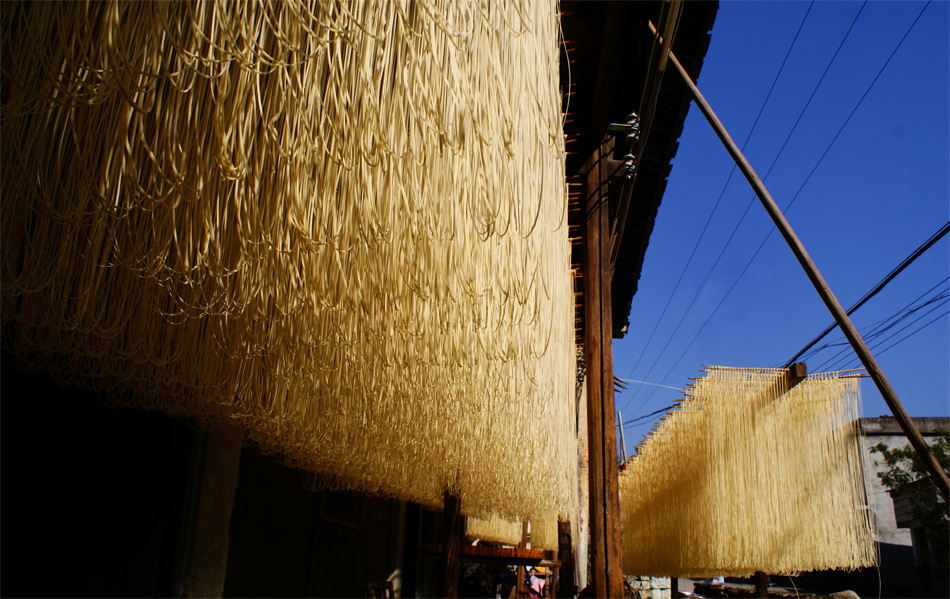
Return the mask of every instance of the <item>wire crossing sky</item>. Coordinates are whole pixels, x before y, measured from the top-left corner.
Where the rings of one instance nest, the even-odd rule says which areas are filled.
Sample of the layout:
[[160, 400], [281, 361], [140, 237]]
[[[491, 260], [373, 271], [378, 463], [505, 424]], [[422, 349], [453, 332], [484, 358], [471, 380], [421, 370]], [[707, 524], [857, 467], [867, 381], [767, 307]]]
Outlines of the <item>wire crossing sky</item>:
[[[851, 305], [950, 218], [950, 118], [950, 2], [723, 2], [720, 8], [698, 86], [735, 139], [745, 140], [744, 154], [766, 183], [842, 305]], [[732, 176], [734, 164], [696, 107], [691, 108], [649, 246], [626, 337], [613, 343], [615, 374], [654, 385], [632, 384], [615, 398], [625, 423], [628, 450], [658, 417], [640, 419], [682, 396], [680, 389], [706, 364], [766, 368], [783, 362], [828, 326], [830, 314], [766, 215], [743, 178]], [[944, 237], [852, 316], [904, 404], [911, 416], [950, 416], [950, 331], [947, 305], [950, 239]], [[807, 360], [810, 372], [857, 365], [851, 349], [832, 345], [842, 338], [836, 330]], [[890, 414], [873, 383], [862, 382], [865, 416]]]

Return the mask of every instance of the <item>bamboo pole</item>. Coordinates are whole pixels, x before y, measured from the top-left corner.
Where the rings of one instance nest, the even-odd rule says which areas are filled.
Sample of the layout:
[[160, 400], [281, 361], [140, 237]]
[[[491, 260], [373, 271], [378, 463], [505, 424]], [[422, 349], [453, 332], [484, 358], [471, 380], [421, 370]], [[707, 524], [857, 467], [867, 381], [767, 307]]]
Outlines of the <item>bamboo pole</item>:
[[[766, 188], [676, 57], [671, 52], [670, 61], [692, 94], [695, 102], [745, 176], [806, 273], [815, 288], [875, 383], [896, 420], [927, 469], [945, 501], [950, 502], [950, 479], [941, 467], [916, 426], [910, 418], [889, 382], [873, 356], [788, 222]], [[651, 22], [650, 28], [655, 36], [656, 31]]]

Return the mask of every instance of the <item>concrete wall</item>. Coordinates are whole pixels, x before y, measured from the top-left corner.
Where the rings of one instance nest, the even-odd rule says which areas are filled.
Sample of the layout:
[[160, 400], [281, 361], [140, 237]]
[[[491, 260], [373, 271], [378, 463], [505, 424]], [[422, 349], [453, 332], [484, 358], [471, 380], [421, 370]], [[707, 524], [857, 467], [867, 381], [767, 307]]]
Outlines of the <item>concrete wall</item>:
[[[880, 583], [885, 592], [884, 596], [899, 596], [903, 592], [915, 595], [919, 583], [915, 563], [910, 529], [897, 527], [892, 500], [886, 487], [881, 484], [878, 474], [888, 469], [880, 453], [871, 453], [870, 448], [882, 442], [892, 449], [909, 445], [907, 439], [893, 417], [862, 418], [861, 423], [865, 436], [864, 440], [867, 469], [865, 475], [869, 490], [869, 502], [877, 528], [876, 539], [880, 557]], [[942, 417], [912, 418], [928, 444], [933, 443], [935, 428], [950, 429], [950, 418]]]
[[[882, 442], [890, 448], [904, 447], [908, 445], [907, 439], [893, 417], [880, 417], [876, 418], [862, 418], [861, 422], [865, 436], [865, 452], [869, 469], [866, 473], [870, 491], [869, 499], [878, 529], [876, 540], [881, 543], [911, 547], [911, 534], [909, 529], [899, 529], [896, 523], [892, 501], [887, 489], [881, 484], [878, 474], [887, 470], [887, 465], [880, 453], [871, 453], [870, 448]], [[924, 418], [912, 418], [929, 445], [932, 442], [936, 428], [950, 429], [950, 418], [942, 417], [928, 417]]]

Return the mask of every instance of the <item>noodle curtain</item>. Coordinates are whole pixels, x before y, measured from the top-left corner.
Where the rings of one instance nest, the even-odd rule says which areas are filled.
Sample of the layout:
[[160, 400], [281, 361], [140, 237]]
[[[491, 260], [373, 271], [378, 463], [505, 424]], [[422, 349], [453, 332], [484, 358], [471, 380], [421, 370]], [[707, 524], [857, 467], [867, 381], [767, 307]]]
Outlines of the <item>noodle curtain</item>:
[[643, 575], [689, 577], [749, 576], [757, 570], [772, 574], [789, 574], [822, 569], [853, 569], [875, 565], [874, 530], [867, 503], [859, 427], [859, 379], [833, 373], [810, 376], [784, 394], [784, 370], [712, 367], [687, 390], [687, 398], [663, 420], [620, 476], [624, 571]]
[[[274, 2], [84, 2], [2, 3], [2, 320], [4, 345], [26, 366], [51, 370], [61, 381], [124, 393], [143, 408], [238, 425], [253, 443], [333, 485], [440, 506], [444, 488], [459, 493], [465, 513], [516, 520], [569, 518], [575, 509], [573, 305], [558, 74], [558, 16], [551, 1], [288, 1]], [[543, 463], [546, 473], [528, 480], [513, 465]]]

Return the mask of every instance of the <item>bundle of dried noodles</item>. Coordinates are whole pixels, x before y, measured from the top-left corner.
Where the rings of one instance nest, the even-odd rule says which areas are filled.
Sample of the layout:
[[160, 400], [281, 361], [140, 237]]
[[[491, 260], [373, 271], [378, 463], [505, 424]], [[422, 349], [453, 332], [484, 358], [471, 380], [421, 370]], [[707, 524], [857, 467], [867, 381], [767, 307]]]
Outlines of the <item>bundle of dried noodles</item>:
[[466, 521], [466, 535], [471, 541], [477, 539], [485, 541], [507, 545], [516, 546], [521, 542], [522, 534], [522, 523], [508, 521], [497, 517], [481, 518], [468, 517]]
[[784, 370], [712, 367], [687, 390], [687, 399], [658, 426], [620, 476], [624, 572], [662, 576], [701, 577], [720, 575], [747, 576], [756, 571], [782, 575], [821, 569], [854, 569], [876, 564], [873, 524], [868, 510], [859, 429], [859, 379], [834, 373], [810, 376], [784, 394]]
[[[226, 2], [2, 2], [2, 320], [4, 344], [26, 365], [51, 369], [63, 382], [131, 392], [139, 406], [208, 421], [227, 420], [240, 426], [252, 442], [335, 485], [439, 506], [445, 488], [460, 494], [465, 512], [514, 519], [568, 517], [574, 505], [572, 297], [558, 72], [558, 22], [555, 3], [544, 1], [492, 2], [441, 0]], [[550, 478], [525, 483], [509, 465], [524, 462], [550, 464]]]

